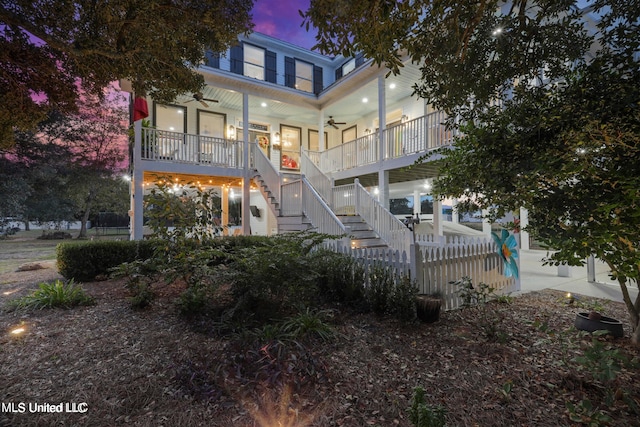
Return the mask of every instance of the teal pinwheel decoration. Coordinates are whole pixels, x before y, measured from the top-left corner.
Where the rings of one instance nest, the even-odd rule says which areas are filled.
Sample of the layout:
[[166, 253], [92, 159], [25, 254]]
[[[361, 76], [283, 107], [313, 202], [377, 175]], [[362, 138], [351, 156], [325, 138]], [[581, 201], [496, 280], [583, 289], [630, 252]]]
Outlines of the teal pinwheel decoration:
[[517, 262], [518, 255], [517, 248], [517, 242], [514, 235], [507, 230], [503, 229], [499, 237], [495, 232], [490, 233], [497, 247], [497, 252], [503, 261], [505, 266], [504, 271], [505, 276], [518, 278], [519, 274]]

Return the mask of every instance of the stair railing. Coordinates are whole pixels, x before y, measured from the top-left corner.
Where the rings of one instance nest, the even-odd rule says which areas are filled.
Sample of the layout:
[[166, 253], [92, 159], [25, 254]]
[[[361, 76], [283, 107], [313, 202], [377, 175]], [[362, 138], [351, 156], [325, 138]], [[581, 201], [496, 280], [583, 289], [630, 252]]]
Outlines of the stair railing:
[[332, 191], [333, 183], [332, 179], [325, 175], [315, 162], [310, 157], [305, 149], [301, 156], [301, 170], [310, 184], [329, 206], [332, 206]]
[[271, 161], [266, 156], [262, 150], [255, 144], [251, 144], [252, 153], [254, 162], [253, 163], [255, 168], [274, 198], [275, 203], [281, 203], [281, 178], [280, 174]]
[[400, 252], [404, 251], [409, 256], [414, 242], [414, 236], [412, 231], [399, 220], [387, 209], [382, 205], [360, 184], [356, 177], [354, 184], [354, 194], [355, 198], [354, 203], [356, 212], [380, 237], [389, 247]]
[[346, 234], [345, 227], [328, 205], [305, 177], [300, 180], [302, 199], [302, 209], [303, 213], [309, 220], [314, 227], [318, 232], [338, 236]]

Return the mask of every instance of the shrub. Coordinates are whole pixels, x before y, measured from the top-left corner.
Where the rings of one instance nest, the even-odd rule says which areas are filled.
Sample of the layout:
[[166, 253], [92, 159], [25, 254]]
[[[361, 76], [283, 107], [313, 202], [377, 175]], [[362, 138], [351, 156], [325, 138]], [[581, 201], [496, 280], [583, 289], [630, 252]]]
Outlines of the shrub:
[[147, 259], [153, 256], [156, 241], [86, 241], [84, 242], [67, 242], [58, 244], [56, 250], [58, 271], [65, 279], [73, 279], [81, 282], [94, 280], [98, 275], [107, 275], [111, 269], [123, 263]]
[[379, 315], [390, 315], [402, 321], [410, 322], [416, 320], [416, 303], [415, 298], [417, 294], [417, 287], [414, 282], [408, 276], [395, 274], [391, 268], [380, 264], [372, 266], [369, 275], [369, 286], [366, 291], [366, 299], [372, 311]]
[[282, 331], [293, 339], [301, 339], [309, 337], [319, 338], [323, 341], [327, 341], [334, 337], [334, 333], [333, 328], [328, 324], [324, 322], [323, 317], [328, 315], [330, 311], [318, 311], [307, 309], [301, 312], [296, 316], [290, 318], [283, 323], [282, 327]]
[[365, 271], [363, 266], [350, 256], [323, 249], [313, 253], [312, 257], [313, 263], [318, 274], [318, 290], [320, 297], [326, 301], [344, 303], [351, 306], [362, 306], [365, 302]]
[[33, 308], [37, 309], [52, 308], [62, 308], [67, 309], [81, 305], [91, 305], [96, 303], [93, 298], [85, 294], [84, 290], [75, 284], [72, 280], [67, 283], [57, 280], [52, 283], [43, 282], [38, 285], [38, 289], [31, 294], [21, 298], [14, 300], [9, 303], [9, 308]]
[[409, 412], [409, 419], [415, 427], [442, 427], [446, 425], [446, 409], [441, 406], [431, 406], [426, 403], [425, 396], [425, 390], [421, 387], [415, 387]]

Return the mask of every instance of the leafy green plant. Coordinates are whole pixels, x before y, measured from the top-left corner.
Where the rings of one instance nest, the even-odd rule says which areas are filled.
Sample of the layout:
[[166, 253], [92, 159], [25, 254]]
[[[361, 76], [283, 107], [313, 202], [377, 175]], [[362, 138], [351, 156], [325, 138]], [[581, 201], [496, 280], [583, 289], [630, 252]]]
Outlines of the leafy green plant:
[[504, 294], [496, 296], [495, 299], [496, 302], [504, 304], [510, 304], [513, 302], [514, 298], [511, 294], [511, 293], [507, 294]]
[[366, 290], [366, 297], [372, 311], [380, 316], [388, 314], [390, 310], [390, 303], [391, 297], [394, 287], [395, 278], [391, 269], [381, 264], [376, 264], [369, 270], [369, 284]]
[[324, 310], [318, 311], [308, 308], [297, 315], [286, 320], [282, 326], [282, 330], [293, 339], [302, 339], [308, 337], [317, 337], [323, 341], [327, 341], [333, 338], [335, 333], [332, 327], [323, 320], [323, 317], [329, 316], [332, 313], [328, 310]]
[[31, 294], [21, 298], [14, 300], [9, 303], [10, 308], [33, 308], [37, 309], [52, 308], [61, 308], [68, 309], [76, 306], [87, 305], [92, 305], [96, 303], [92, 297], [87, 295], [81, 287], [76, 285], [73, 280], [66, 283], [57, 279], [55, 282], [49, 283], [44, 282], [39, 284], [37, 289]]
[[566, 402], [566, 406], [569, 413], [569, 417], [571, 421], [581, 423], [582, 425], [586, 425], [590, 427], [596, 427], [609, 425], [613, 420], [609, 415], [595, 407], [593, 405], [589, 399], [584, 399], [575, 405], [570, 402]]
[[483, 305], [487, 303], [495, 291], [495, 289], [484, 283], [480, 283], [477, 288], [473, 286], [471, 278], [467, 276], [465, 276], [453, 282], [453, 284], [459, 287], [458, 293], [463, 301], [463, 306]]
[[396, 281], [390, 296], [389, 302], [388, 302], [390, 314], [394, 317], [404, 322], [412, 322], [417, 319], [416, 296], [418, 292], [418, 288], [416, 282], [405, 275], [401, 275]]
[[343, 303], [355, 307], [362, 307], [365, 301], [365, 270], [363, 265], [354, 258], [346, 254], [338, 253], [325, 249], [321, 249], [312, 253], [312, 261], [318, 274], [318, 292], [322, 299], [327, 301]]
[[607, 345], [599, 338], [603, 335], [607, 335], [607, 331], [594, 331], [592, 335], [591, 343], [585, 349], [583, 355], [575, 358], [574, 361], [589, 372], [595, 381], [605, 384], [615, 379], [623, 366], [629, 362], [628, 358], [617, 348]]
[[425, 398], [425, 390], [421, 387], [416, 387], [411, 402], [411, 406], [409, 409], [409, 419], [415, 427], [442, 427], [446, 426], [446, 418], [447, 410], [442, 406], [432, 406], [427, 404]]

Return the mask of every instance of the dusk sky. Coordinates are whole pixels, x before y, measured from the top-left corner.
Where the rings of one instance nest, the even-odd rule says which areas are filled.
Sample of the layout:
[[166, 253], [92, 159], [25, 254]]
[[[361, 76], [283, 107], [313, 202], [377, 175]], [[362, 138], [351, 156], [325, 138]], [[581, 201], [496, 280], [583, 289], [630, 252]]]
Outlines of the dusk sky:
[[269, 35], [296, 45], [310, 49], [315, 43], [315, 31], [306, 32], [304, 27], [301, 27], [302, 19], [297, 10], [307, 11], [310, 0], [255, 0], [253, 11], [253, 20], [255, 24], [255, 31]]

